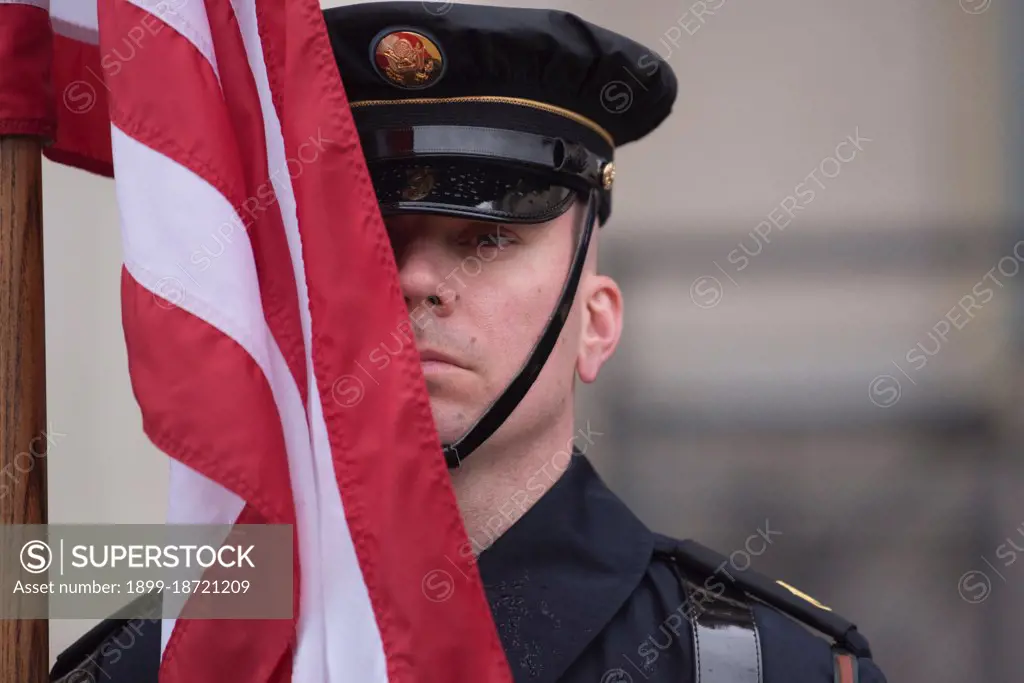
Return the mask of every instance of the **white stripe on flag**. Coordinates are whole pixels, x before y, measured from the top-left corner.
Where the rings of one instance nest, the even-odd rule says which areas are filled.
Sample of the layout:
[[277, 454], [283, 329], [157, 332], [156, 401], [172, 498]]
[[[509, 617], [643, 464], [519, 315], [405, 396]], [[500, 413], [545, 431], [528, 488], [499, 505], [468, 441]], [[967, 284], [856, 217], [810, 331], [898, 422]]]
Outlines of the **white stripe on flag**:
[[[300, 554], [302, 572], [301, 613], [298, 646], [293, 666], [293, 681], [321, 680], [327, 683], [340, 683], [349, 680], [352, 672], [360, 672], [360, 680], [370, 683], [387, 683], [386, 657], [376, 619], [351, 537], [336, 476], [311, 353], [312, 337], [307, 284], [293, 190], [280, 120], [273, 102], [259, 31], [255, 0], [231, 0], [242, 35], [250, 68], [255, 77], [263, 118], [270, 178], [278, 198], [294, 270], [306, 355], [310, 420], [313, 454], [312, 475], [317, 484], [317, 508], [308, 510], [313, 517], [307, 520], [300, 518]], [[308, 131], [311, 141], [319, 141], [319, 131]], [[308, 163], [316, 165], [318, 154]]]
[[147, 12], [165, 23], [193, 44], [212, 66], [215, 73], [220, 77], [205, 3], [186, 0], [127, 0], [132, 4]]
[[50, 0], [51, 14], [62, 21], [94, 31], [98, 31], [98, 5], [97, 0]]
[[[245, 501], [216, 482], [190, 468], [172, 456], [169, 460], [169, 504], [165, 524], [220, 524], [227, 525], [234, 524], [245, 505]], [[176, 619], [164, 618], [161, 625], [161, 658], [172, 634]]]
[[55, 32], [67, 38], [94, 45], [98, 45], [98, 9], [97, 0], [50, 0], [51, 21]]
[[[202, 178], [112, 126], [112, 147], [118, 170], [117, 194], [121, 215], [125, 267], [142, 286], [165, 299], [171, 292], [178, 306], [215, 327], [246, 350], [261, 369], [269, 383], [281, 418], [299, 521], [316, 514], [310, 508], [316, 496], [316, 486], [308, 467], [294, 464], [311, 462], [305, 409], [289, 368], [265, 321], [250, 243], [239, 221], [229, 202]], [[243, 506], [236, 496], [212, 481], [197, 490], [196, 479], [203, 477], [172, 459], [172, 482], [167, 523], [174, 524], [221, 523], [235, 511], [234, 518]], [[224, 250], [200, 273], [191, 256], [204, 253], [201, 249], [219, 238]], [[162, 650], [169, 639], [173, 622], [167, 620], [162, 633]]]

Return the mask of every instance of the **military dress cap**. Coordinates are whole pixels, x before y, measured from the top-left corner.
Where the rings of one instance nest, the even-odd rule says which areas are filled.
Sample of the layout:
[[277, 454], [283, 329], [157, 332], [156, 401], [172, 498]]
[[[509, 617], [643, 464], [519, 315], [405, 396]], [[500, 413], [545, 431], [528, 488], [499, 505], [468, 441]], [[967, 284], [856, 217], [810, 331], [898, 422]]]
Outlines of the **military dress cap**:
[[602, 225], [610, 215], [615, 149], [650, 134], [670, 113], [678, 86], [673, 72], [654, 52], [632, 40], [563, 11], [418, 1], [414, 2], [369, 2], [326, 9], [323, 15], [383, 214], [425, 212], [517, 223], [547, 222], [570, 207], [574, 194], [596, 191], [600, 200], [597, 214]]

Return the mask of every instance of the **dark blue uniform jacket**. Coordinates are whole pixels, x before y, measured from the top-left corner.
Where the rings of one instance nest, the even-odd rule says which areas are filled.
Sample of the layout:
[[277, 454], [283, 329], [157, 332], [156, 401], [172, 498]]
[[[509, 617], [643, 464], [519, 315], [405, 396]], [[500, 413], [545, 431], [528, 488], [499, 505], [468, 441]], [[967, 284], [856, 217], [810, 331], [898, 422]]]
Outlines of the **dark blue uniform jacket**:
[[[516, 683], [878, 683], [886, 679], [870, 657], [868, 644], [851, 623], [749, 569], [737, 570], [723, 557], [691, 541], [678, 541], [652, 532], [607, 488], [585, 457], [577, 453], [559, 481], [478, 559], [492, 613]], [[111, 683], [156, 683], [160, 643], [160, 621], [107, 620], [62, 654], [51, 675], [52, 681], [102, 680]], [[115, 637], [122, 647], [109, 647]]]

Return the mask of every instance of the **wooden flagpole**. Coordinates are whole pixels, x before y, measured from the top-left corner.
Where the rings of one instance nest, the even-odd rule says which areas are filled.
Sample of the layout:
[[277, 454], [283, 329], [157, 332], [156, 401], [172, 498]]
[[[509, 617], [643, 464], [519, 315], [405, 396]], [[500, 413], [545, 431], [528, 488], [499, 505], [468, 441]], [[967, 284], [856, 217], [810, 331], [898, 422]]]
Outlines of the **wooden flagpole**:
[[[42, 172], [41, 139], [27, 136], [0, 136], [0, 524], [47, 524], [46, 423], [43, 244], [42, 237]], [[44, 683], [48, 680], [49, 658], [48, 625], [46, 620], [0, 620], [0, 683]]]

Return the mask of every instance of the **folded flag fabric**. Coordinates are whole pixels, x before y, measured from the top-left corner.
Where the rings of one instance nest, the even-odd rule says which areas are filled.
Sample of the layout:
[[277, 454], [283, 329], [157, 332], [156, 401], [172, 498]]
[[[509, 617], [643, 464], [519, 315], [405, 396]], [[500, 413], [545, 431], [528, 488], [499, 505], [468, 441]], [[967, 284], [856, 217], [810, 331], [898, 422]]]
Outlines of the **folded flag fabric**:
[[167, 682], [428, 683], [511, 681], [507, 665], [473, 560], [460, 551], [468, 545], [431, 417], [415, 347], [395, 351], [387, 368], [370, 373], [362, 360], [409, 320], [390, 251], [317, 0], [0, 0], [0, 134], [43, 135], [50, 160], [114, 178], [121, 218], [123, 324], [132, 384], [149, 438], [168, 455], [171, 468], [168, 524], [294, 524], [294, 618], [290, 620], [165, 620], [159, 678]]

